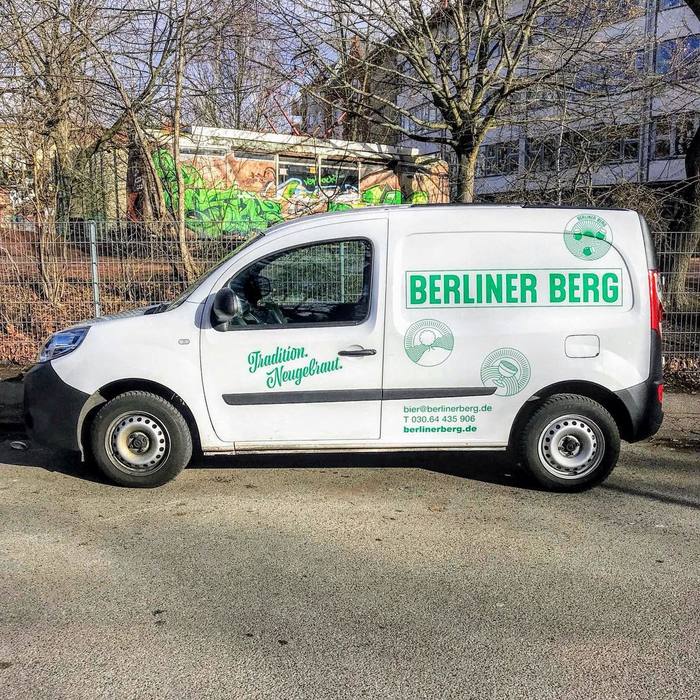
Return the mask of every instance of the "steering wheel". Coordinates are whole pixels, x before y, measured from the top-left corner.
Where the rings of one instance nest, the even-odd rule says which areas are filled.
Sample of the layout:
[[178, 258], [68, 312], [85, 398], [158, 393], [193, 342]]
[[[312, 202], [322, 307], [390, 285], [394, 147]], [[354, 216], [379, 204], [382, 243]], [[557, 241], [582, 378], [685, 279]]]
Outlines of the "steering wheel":
[[282, 311], [281, 307], [273, 303], [266, 306], [266, 308], [274, 319], [276, 323], [286, 325], [288, 322]]
[[283, 313], [280, 307], [275, 304], [267, 304], [260, 306], [249, 306], [245, 314], [241, 316], [239, 325], [262, 325], [275, 324], [286, 325], [288, 322]]

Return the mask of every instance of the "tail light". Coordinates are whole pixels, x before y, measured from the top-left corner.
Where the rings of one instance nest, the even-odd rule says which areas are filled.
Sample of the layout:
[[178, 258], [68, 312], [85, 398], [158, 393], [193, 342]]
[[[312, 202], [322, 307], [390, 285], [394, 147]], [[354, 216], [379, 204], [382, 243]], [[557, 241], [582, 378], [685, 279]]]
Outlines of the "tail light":
[[661, 291], [661, 281], [659, 273], [656, 269], [648, 270], [650, 305], [650, 317], [651, 329], [656, 331], [661, 335], [661, 324], [663, 316], [663, 309]]

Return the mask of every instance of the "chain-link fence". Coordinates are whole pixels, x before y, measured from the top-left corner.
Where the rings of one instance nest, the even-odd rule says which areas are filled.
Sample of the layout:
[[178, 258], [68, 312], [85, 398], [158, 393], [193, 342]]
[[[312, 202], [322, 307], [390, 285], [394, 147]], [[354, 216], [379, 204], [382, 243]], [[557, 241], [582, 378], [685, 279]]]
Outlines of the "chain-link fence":
[[[182, 257], [190, 258], [190, 272], [207, 270], [241, 242], [241, 237], [229, 236], [212, 239], [190, 236], [180, 242], [172, 225], [161, 223], [74, 222], [42, 226], [34, 223], [0, 223], [0, 361], [28, 364], [34, 361], [38, 346], [51, 332], [86, 318], [172, 299], [189, 285]], [[697, 234], [667, 232], [655, 234], [665, 294], [664, 343], [667, 380], [675, 384], [700, 387], [700, 253]], [[349, 276], [357, 277], [361, 256], [348, 249], [347, 269]], [[348, 292], [355, 292], [355, 282], [349, 280]]]
[[190, 237], [180, 243], [172, 226], [164, 223], [72, 222], [66, 224], [42, 225], [26, 223], [0, 223], [0, 360], [23, 364], [31, 363], [36, 357], [38, 346], [50, 333], [86, 318], [115, 313], [127, 309], [173, 299], [189, 285], [183, 262], [183, 248], [196, 269], [204, 272], [240, 243], [242, 238], [224, 237], [209, 239]]
[[663, 328], [663, 346], [665, 362], [665, 374], [668, 384], [700, 389], [700, 234], [695, 232], [661, 232], [654, 234], [661, 273], [664, 309]]

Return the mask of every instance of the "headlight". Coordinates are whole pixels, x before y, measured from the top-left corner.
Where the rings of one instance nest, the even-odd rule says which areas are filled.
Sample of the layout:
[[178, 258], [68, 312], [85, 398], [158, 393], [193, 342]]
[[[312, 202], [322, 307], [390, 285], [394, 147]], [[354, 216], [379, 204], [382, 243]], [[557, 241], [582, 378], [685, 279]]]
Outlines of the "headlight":
[[89, 327], [79, 327], [71, 329], [60, 331], [50, 336], [41, 351], [39, 357], [39, 362], [44, 362], [52, 360], [70, 353], [76, 349], [81, 343], [87, 334]]

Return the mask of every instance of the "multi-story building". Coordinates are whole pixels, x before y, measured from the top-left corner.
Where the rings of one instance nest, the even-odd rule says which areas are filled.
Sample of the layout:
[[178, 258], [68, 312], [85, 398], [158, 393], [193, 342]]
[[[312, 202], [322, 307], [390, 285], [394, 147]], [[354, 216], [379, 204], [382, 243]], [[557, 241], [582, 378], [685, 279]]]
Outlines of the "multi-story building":
[[682, 0], [646, 0], [645, 12], [623, 24], [620, 29], [636, 37], [635, 77], [631, 83], [589, 100], [583, 114], [577, 112], [573, 118], [563, 115], [561, 107], [577, 99], [566, 85], [549, 106], [545, 129], [535, 106], [531, 119], [521, 126], [492, 130], [481, 149], [478, 168], [477, 191], [484, 195], [502, 193], [514, 189], [565, 187], [575, 181], [594, 187], [606, 187], [621, 181], [663, 185], [677, 182], [685, 177], [684, 158], [688, 144], [700, 125], [700, 22]]

